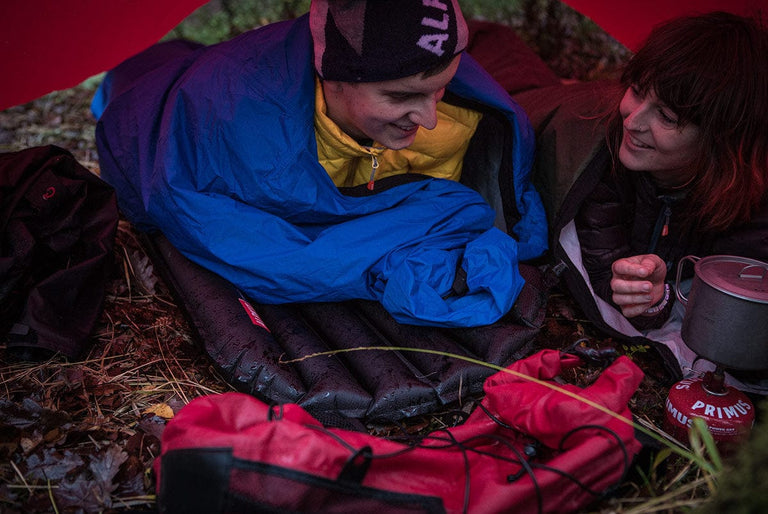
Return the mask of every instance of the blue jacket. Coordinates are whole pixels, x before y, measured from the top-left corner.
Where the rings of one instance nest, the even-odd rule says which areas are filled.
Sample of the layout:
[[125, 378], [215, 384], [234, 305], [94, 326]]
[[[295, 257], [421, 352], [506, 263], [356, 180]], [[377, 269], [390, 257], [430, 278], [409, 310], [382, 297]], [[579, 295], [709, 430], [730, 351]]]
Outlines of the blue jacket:
[[[494, 227], [495, 213], [478, 193], [458, 183], [434, 178], [407, 183], [362, 198], [342, 194], [318, 162], [314, 129], [314, 75], [311, 37], [306, 16], [248, 32], [228, 42], [185, 52], [183, 56], [164, 61], [162, 44], [110, 71], [92, 106], [99, 120], [96, 132], [102, 177], [116, 188], [124, 215], [143, 229], [159, 230], [188, 258], [228, 280], [253, 299], [263, 303], [346, 300], [356, 298], [378, 300], [399, 322], [425, 325], [472, 326], [493, 323], [511, 308], [523, 284], [516, 262], [540, 256], [546, 248], [547, 230], [543, 205], [528, 179], [533, 157], [533, 135], [525, 114], [473, 59], [465, 55], [448, 91], [502, 112], [508, 122], [513, 144], [508, 150], [514, 170], [514, 204], [517, 211], [511, 237]], [[450, 295], [458, 265], [467, 273], [467, 294]]]

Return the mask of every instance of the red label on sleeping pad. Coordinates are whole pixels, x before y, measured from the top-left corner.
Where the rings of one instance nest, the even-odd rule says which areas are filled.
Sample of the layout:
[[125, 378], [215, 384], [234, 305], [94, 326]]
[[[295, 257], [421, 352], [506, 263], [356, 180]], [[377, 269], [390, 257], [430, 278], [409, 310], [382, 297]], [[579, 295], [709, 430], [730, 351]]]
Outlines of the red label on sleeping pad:
[[249, 302], [242, 298], [239, 298], [239, 301], [248, 315], [253, 324], [261, 327], [270, 332], [269, 328], [265, 324], [256, 311], [250, 304]]

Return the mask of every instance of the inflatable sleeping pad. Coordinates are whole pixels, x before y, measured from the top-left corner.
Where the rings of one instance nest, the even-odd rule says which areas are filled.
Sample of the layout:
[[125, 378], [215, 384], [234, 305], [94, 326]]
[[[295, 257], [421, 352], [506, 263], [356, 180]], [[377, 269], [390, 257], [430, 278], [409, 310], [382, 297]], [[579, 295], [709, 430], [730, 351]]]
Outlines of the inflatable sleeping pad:
[[[482, 394], [484, 380], [497, 370], [482, 363], [505, 366], [530, 354], [544, 317], [547, 293], [543, 272], [536, 266], [521, 264], [520, 269], [526, 283], [512, 311], [495, 324], [483, 327], [446, 329], [398, 324], [377, 301], [354, 301], [331, 303], [269, 305], [256, 303], [243, 296], [232, 284], [187, 259], [160, 234], [147, 236], [146, 245], [155, 265], [189, 318], [192, 328], [224, 378], [238, 390], [272, 404], [297, 403], [326, 425], [360, 430], [364, 423], [388, 423], [438, 410], [461, 399]], [[439, 355], [434, 350], [462, 356], [470, 360]], [[410, 350], [425, 349], [430, 353]]]

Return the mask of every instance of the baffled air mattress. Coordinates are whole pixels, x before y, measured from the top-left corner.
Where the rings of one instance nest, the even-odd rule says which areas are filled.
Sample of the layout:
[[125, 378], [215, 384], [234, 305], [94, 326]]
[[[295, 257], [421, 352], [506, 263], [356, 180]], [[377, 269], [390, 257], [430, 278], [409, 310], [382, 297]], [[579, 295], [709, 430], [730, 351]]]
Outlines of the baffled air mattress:
[[[376, 301], [272, 305], [255, 303], [240, 293], [232, 284], [187, 259], [160, 234], [146, 239], [154, 263], [177, 297], [199, 339], [224, 378], [237, 389], [270, 403], [297, 403], [326, 425], [348, 428], [361, 428], [363, 423], [389, 423], [422, 414], [432, 413], [464, 399], [481, 394], [484, 380], [498, 369], [484, 365], [506, 366], [530, 353], [544, 316], [546, 289], [542, 272], [536, 266], [521, 264], [520, 269], [526, 283], [512, 311], [495, 324], [481, 327], [446, 329], [399, 324]], [[442, 352], [460, 357], [446, 356], [433, 352]]]

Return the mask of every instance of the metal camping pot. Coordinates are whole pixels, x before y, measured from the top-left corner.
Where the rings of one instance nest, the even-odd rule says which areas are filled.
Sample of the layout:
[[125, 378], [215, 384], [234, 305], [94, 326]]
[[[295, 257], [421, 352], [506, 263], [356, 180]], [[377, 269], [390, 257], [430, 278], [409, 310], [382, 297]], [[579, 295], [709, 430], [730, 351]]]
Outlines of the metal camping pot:
[[[680, 260], [677, 269], [676, 291], [677, 297], [686, 307], [681, 332], [682, 338], [686, 345], [699, 355], [726, 368], [741, 370], [768, 370], [768, 263], [743, 257], [727, 255], [714, 255], [703, 258], [688, 255]], [[686, 261], [695, 263], [691, 289], [687, 298], [680, 291], [681, 275]]]

